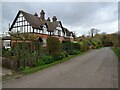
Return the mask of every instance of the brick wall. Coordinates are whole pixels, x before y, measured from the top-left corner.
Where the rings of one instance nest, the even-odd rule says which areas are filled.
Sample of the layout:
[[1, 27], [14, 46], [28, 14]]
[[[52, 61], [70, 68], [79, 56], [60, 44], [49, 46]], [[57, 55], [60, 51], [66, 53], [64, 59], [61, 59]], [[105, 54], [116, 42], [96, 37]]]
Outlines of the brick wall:
[[[34, 36], [35, 40], [36, 39], [39, 37], [41, 37], [43, 39], [47, 39], [50, 35], [45, 34], [33, 33], [28, 34]], [[74, 41], [74, 38], [64, 38], [63, 36], [59, 36], [55, 35], [52, 37], [55, 37], [59, 39], [62, 44], [62, 41], [67, 41], [68, 40], [72, 42]], [[11, 40], [11, 45], [13, 41], [14, 43], [15, 41], [16, 40]], [[20, 42], [19, 39], [18, 42]], [[22, 34], [21, 33], [21, 35], [22, 35]]]

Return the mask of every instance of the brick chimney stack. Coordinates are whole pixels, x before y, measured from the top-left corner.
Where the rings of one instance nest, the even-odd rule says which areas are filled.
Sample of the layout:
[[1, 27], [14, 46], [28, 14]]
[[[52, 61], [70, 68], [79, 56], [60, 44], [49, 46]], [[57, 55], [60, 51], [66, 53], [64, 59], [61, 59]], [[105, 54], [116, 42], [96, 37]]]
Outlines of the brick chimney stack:
[[50, 21], [50, 17], [48, 17], [47, 21]]
[[45, 14], [44, 10], [41, 10], [40, 14], [40, 18], [41, 20], [45, 20]]
[[54, 23], [56, 21], [57, 21], [56, 15], [55, 17], [54, 15], [52, 19]]

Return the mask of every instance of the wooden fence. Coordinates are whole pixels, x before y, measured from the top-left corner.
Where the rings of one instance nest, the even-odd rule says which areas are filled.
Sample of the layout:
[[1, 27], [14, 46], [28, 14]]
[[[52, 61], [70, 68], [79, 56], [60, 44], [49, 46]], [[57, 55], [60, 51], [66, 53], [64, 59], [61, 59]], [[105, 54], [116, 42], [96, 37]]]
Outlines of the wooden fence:
[[28, 57], [30, 58], [26, 58], [18, 60], [12, 60], [4, 58], [2, 58], [2, 67], [4, 67], [12, 70], [17, 71], [24, 69], [26, 67], [35, 67], [38, 60], [38, 57]]

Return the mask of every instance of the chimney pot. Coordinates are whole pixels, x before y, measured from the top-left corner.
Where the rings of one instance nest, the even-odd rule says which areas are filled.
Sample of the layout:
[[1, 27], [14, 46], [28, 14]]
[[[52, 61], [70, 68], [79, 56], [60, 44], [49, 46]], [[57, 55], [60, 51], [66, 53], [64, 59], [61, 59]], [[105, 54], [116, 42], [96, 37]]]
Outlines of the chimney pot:
[[52, 20], [53, 18], [53, 22], [57, 21], [57, 20], [56, 16], [53, 16]]
[[34, 16], [37, 16], [38, 18], [38, 14], [35, 12]]
[[47, 21], [50, 21], [50, 17], [48, 17]]

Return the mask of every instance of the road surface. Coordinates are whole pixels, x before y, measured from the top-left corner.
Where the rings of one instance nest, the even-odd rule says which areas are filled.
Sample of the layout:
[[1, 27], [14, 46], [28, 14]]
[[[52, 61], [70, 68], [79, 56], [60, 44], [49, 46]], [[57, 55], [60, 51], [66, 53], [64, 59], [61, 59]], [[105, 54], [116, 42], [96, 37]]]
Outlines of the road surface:
[[51, 67], [38, 72], [21, 77], [21, 78], [9, 81], [7, 83], [3, 84], [3, 88], [118, 88], [118, 59], [114, 52], [110, 49], [112, 48], [106, 47], [108, 48], [104, 48], [90, 51], [81, 56], [76, 57], [70, 60], [57, 65]]

